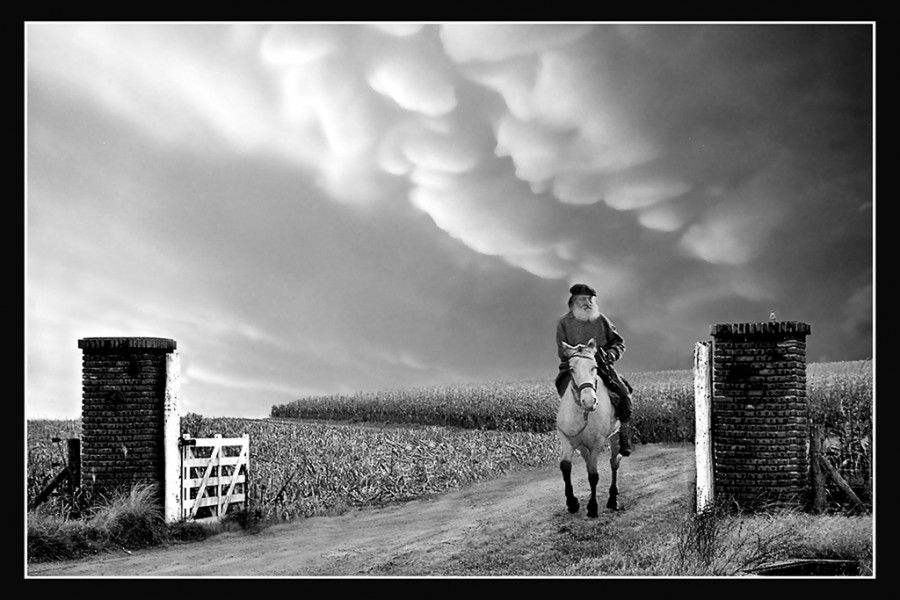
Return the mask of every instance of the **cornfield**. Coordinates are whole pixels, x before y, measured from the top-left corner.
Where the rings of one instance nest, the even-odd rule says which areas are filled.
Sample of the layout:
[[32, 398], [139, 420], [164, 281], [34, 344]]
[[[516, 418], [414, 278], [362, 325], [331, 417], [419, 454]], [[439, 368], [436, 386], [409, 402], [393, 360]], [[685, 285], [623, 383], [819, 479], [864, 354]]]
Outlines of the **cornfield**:
[[45, 488], [59, 471], [67, 465], [67, 451], [66, 440], [70, 438], [81, 438], [81, 419], [52, 420], [41, 419], [27, 421], [27, 453], [26, 496], [29, 503]]
[[[556, 464], [555, 416], [557, 397], [552, 380], [526, 380], [304, 398], [281, 406], [273, 406], [269, 419], [207, 418], [192, 413], [182, 417], [182, 432], [198, 437], [250, 435], [249, 505], [263, 518], [291, 519], [339, 512], [351, 507], [407, 500], [455, 489], [465, 484], [516, 470]], [[866, 360], [849, 363], [812, 363], [807, 367], [807, 393], [812, 421], [824, 424], [833, 443], [828, 456], [844, 471], [870, 466], [874, 390], [872, 364]], [[694, 435], [693, 372], [682, 371], [624, 374], [634, 388], [634, 431], [638, 443], [691, 443]], [[31, 501], [66, 463], [55, 438], [80, 437], [80, 420], [58, 421], [28, 421], [27, 498]]]
[[[285, 405], [273, 406], [271, 417], [312, 420], [434, 425], [489, 430], [547, 433], [554, 431], [558, 399], [553, 380], [530, 380], [451, 386], [442, 386], [303, 398]], [[635, 430], [640, 443], [693, 441], [693, 376], [690, 371], [664, 371], [626, 376], [635, 389], [633, 397]]]
[[282, 520], [328, 513], [351, 506], [361, 506], [408, 500], [456, 489], [466, 484], [515, 470], [545, 465], [556, 456], [556, 445], [553, 436], [520, 432], [468, 431], [429, 426], [403, 428], [363, 426], [344, 427], [334, 425], [220, 418], [204, 420], [200, 433], [201, 438], [218, 432], [227, 437], [249, 433], [251, 440], [251, 475], [248, 488], [250, 497], [265, 517], [275, 516]]

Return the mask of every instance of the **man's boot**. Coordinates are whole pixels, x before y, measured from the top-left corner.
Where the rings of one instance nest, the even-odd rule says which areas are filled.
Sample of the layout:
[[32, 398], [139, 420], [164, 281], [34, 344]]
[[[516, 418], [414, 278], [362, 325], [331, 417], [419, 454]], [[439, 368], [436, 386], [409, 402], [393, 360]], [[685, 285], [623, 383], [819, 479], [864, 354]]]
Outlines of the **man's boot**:
[[[615, 408], [616, 417], [620, 420], [619, 441], [619, 454], [625, 457], [629, 456], [633, 452], [631, 419], [632, 413], [632, 403], [629, 391], [623, 384], [617, 389], [618, 395], [618, 401]], [[621, 383], [621, 380], [617, 378], [617, 382]]]
[[633, 450], [632, 439], [631, 425], [630, 421], [620, 421], [619, 438], [619, 453], [624, 457], [630, 456]]

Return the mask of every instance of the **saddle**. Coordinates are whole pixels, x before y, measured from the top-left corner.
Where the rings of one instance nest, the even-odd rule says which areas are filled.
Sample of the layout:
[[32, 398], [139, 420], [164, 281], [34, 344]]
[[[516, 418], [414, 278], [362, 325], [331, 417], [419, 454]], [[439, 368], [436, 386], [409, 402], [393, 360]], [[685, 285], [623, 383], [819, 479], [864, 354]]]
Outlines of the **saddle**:
[[[602, 381], [609, 391], [614, 406], [616, 406], [619, 396], [633, 394], [633, 388], [627, 380], [619, 375], [611, 365], [598, 365], [598, 372]], [[559, 372], [556, 378], [555, 383], [559, 396], [562, 396], [571, 379], [571, 374], [567, 368], [561, 367]]]

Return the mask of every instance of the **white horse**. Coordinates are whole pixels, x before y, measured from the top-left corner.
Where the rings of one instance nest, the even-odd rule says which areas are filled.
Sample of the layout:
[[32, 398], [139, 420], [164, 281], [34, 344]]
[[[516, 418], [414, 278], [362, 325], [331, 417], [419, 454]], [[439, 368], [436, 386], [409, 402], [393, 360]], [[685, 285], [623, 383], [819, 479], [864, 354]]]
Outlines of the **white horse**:
[[618, 510], [617, 493], [617, 472], [621, 456], [619, 452], [619, 423], [607, 389], [598, 375], [596, 360], [597, 344], [592, 338], [587, 344], [572, 346], [562, 342], [569, 366], [570, 380], [561, 394], [557, 418], [557, 427], [560, 444], [560, 466], [565, 486], [566, 504], [570, 513], [576, 513], [581, 506], [574, 495], [571, 480], [571, 460], [575, 451], [579, 451], [586, 463], [591, 493], [587, 509], [588, 517], [598, 517], [596, 489], [599, 478], [597, 466], [599, 456], [608, 442], [610, 447], [611, 482], [607, 509]]

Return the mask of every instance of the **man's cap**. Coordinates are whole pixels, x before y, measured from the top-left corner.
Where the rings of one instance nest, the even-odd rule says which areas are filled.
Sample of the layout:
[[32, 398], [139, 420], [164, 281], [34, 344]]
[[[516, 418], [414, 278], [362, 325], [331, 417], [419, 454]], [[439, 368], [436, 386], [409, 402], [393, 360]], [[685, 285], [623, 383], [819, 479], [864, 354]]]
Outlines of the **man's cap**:
[[578, 295], [582, 295], [595, 296], [597, 295], [594, 289], [587, 285], [582, 283], [575, 283], [570, 289], [570, 294], [574, 296]]

